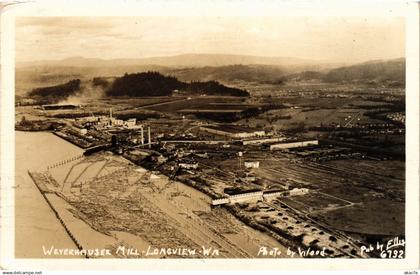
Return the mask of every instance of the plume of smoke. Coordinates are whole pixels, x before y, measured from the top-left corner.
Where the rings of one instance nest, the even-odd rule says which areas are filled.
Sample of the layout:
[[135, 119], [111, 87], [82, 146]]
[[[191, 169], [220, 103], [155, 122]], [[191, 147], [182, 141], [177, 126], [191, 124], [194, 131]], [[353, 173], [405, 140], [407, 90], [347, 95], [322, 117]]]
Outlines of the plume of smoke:
[[89, 82], [82, 82], [81, 85], [80, 90], [76, 93], [75, 94], [70, 96], [64, 100], [58, 103], [61, 104], [75, 104], [73, 105], [85, 104], [93, 100], [98, 99], [104, 97], [105, 93], [105, 92], [102, 87], [93, 85], [92, 81], [87, 81]]

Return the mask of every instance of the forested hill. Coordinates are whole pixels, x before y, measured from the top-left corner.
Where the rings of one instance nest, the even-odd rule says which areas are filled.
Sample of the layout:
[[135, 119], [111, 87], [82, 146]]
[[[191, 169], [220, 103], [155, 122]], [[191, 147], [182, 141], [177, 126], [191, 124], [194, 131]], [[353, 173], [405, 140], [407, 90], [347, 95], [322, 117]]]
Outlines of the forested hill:
[[30, 91], [28, 95], [31, 97], [38, 98], [36, 99], [48, 98], [48, 102], [58, 102], [67, 98], [72, 95], [73, 95], [80, 90], [81, 83], [81, 79], [74, 79], [64, 84], [53, 86], [38, 88], [36, 88]]
[[188, 93], [195, 94], [220, 95], [233, 96], [249, 96], [248, 92], [244, 90], [224, 86], [216, 81], [200, 82], [194, 82], [188, 83], [179, 81], [177, 78], [170, 76], [165, 76], [157, 72], [146, 72], [142, 73], [126, 74], [125, 75], [116, 79], [106, 91], [107, 96], [131, 96], [135, 97], [150, 96], [170, 96], [174, 90], [184, 91]]
[[[163, 75], [157, 72], [144, 72], [142, 73], [125, 74], [124, 76], [115, 78], [115, 80], [111, 81], [107, 78], [96, 77], [91, 81], [92, 85], [100, 89], [107, 96], [129, 96], [133, 97], [168, 96], [172, 95], [173, 91], [177, 90], [186, 94], [194, 95], [198, 94], [230, 96], [236, 96], [245, 97], [250, 95], [247, 91], [235, 88], [228, 87], [221, 84], [216, 81], [201, 82], [197, 81], [188, 83], [180, 81], [175, 77]], [[71, 96], [85, 96], [89, 97], [94, 95], [88, 94], [91, 90], [82, 88], [82, 82], [80, 79], [74, 79], [64, 84], [46, 87], [36, 88], [30, 91], [28, 95], [39, 102], [46, 103], [56, 103], [64, 100]], [[84, 87], [89, 84], [83, 82]]]
[[405, 58], [400, 58], [392, 60], [384, 61], [375, 61], [367, 62], [351, 66], [343, 67], [331, 70], [322, 77], [325, 82], [346, 82], [357, 81], [361, 82], [365, 81], [376, 82], [392, 82], [396, 85], [404, 86], [405, 82]]
[[125, 74], [124, 76], [116, 78], [110, 87], [106, 90], [106, 94], [110, 96], [131, 96], [135, 97], [148, 96], [164, 96], [171, 95], [172, 91], [175, 90], [182, 89], [185, 84], [179, 81], [174, 77], [166, 76], [156, 72], [147, 72], [143, 73]]

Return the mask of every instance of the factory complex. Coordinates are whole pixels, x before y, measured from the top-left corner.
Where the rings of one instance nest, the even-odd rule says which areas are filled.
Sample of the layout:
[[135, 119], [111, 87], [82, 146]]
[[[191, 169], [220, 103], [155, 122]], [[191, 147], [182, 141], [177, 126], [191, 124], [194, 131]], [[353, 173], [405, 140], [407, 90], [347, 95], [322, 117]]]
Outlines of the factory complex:
[[[157, 98], [108, 98], [83, 106], [68, 104], [54, 104], [22, 109], [23, 116], [18, 127], [25, 129], [47, 125], [43, 129], [79, 147], [79, 153], [51, 163], [29, 174], [39, 189], [78, 244], [83, 248], [91, 244], [85, 232], [117, 239], [106, 246], [122, 243], [161, 247], [184, 246], [198, 248], [206, 242], [223, 252], [222, 257], [242, 258], [255, 256], [260, 246], [284, 246], [296, 251], [303, 249], [323, 250], [328, 257], [349, 258], [360, 258], [378, 255], [361, 255], [359, 247], [390, 236], [400, 236], [403, 232], [403, 226], [393, 230], [394, 224], [403, 224], [395, 213], [400, 211], [405, 195], [401, 192], [404, 180], [397, 172], [401, 170], [401, 160], [367, 143], [354, 144], [355, 134], [369, 134], [363, 125], [331, 124], [310, 124], [311, 116], [322, 111], [308, 107], [303, 110], [284, 104], [271, 104], [271, 99], [258, 101], [206, 96], [188, 97], [177, 96]], [[379, 209], [387, 199], [394, 204], [383, 216], [384, 225], [379, 228], [370, 225], [365, 209]], [[368, 131], [386, 131], [380, 123]], [[87, 223], [88, 230], [77, 226], [80, 221]], [[247, 111], [241, 112], [237, 110], [247, 107]], [[333, 112], [330, 107], [325, 113]]]

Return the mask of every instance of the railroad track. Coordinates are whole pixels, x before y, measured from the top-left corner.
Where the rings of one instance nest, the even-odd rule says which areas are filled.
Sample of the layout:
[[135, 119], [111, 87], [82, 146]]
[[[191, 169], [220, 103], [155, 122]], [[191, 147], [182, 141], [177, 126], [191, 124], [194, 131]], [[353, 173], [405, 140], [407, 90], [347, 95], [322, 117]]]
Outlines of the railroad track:
[[341, 168], [333, 166], [326, 164], [314, 163], [307, 166], [315, 170], [315, 169], [320, 170], [326, 172], [332, 171], [336, 171], [342, 174], [342, 173], [346, 173], [352, 176], [352, 177], [356, 177], [362, 179], [367, 177], [363, 177], [360, 175], [361, 173], [366, 175], [372, 177], [372, 175], [378, 178], [379, 179], [384, 179], [398, 181], [403, 181], [403, 179], [396, 179], [392, 178], [370, 171], [368, 172], [364, 170], [345, 168], [341, 167]]

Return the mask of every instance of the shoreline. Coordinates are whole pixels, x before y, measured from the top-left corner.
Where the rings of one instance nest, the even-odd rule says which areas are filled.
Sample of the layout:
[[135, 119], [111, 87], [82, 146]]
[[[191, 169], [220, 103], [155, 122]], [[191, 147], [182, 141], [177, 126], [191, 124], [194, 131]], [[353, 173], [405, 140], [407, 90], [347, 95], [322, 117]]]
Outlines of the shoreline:
[[[63, 227], [69, 236], [76, 246], [78, 250], [84, 250], [77, 240], [66, 225], [63, 221], [56, 209], [53, 206], [50, 201], [45, 194], [41, 189], [36, 182], [33, 175], [31, 171], [27, 170], [28, 174], [31, 178], [39, 191], [51, 209], [54, 213], [56, 217], [60, 222]], [[88, 254], [84, 256], [87, 258], [89, 258]]]
[[[284, 245], [273, 237], [251, 227], [245, 223], [240, 219], [239, 219], [234, 215], [225, 209], [223, 208], [224, 212], [225, 210], [231, 218], [236, 220], [238, 222], [244, 226], [248, 227], [248, 229], [259, 233], [253, 233], [256, 234], [261, 234], [265, 236], [265, 238], [272, 238], [276, 241], [277, 245], [278, 246], [283, 247]], [[211, 198], [208, 194], [206, 194], [189, 185], [184, 183], [181, 181], [177, 180], [178, 184], [183, 184], [181, 185], [185, 187], [183, 188], [191, 189], [193, 193], [194, 192], [199, 192], [197, 193], [201, 196], [207, 197], [207, 198], [210, 202]], [[168, 180], [168, 177], [159, 171], [151, 170], [143, 167], [134, 163], [128, 159], [122, 156], [118, 156], [138, 167], [145, 170], [146, 171], [154, 172], [158, 172], [160, 177], [164, 180]], [[78, 248], [82, 248], [86, 249], [86, 248], [80, 245], [80, 244], [75, 238], [71, 231], [61, 222], [64, 227], [65, 228], [67, 233], [78, 247]], [[54, 206], [49, 203], [50, 208], [55, 212]], [[60, 220], [59, 214], [55, 213], [59, 220]], [[37, 184], [32, 177], [32, 181], [33, 181], [36, 186]], [[43, 195], [44, 199], [48, 202], [48, 199]], [[79, 146], [76, 146], [79, 148], [85, 150]], [[60, 137], [61, 136], [55, 135], [56, 137]], [[73, 143], [70, 144], [74, 145]], [[286, 249], [286, 247], [283, 248]]]
[[[42, 246], [49, 246], [53, 245], [72, 248], [77, 248], [74, 242], [64, 228], [57, 218], [54, 211], [45, 199], [29, 174], [28, 170], [36, 170], [43, 166], [46, 166], [51, 159], [53, 162], [65, 154], [56, 149], [63, 146], [65, 152], [77, 152], [78, 148], [65, 146], [67, 143], [59, 142], [51, 142], [52, 135], [47, 131], [31, 132], [14, 130], [16, 149], [15, 155], [16, 161], [15, 170], [14, 197], [15, 203], [14, 207], [15, 211], [15, 239], [14, 237], [15, 248], [14, 253], [16, 258], [50, 258], [50, 256], [43, 254]], [[64, 258], [59, 256], [53, 258]]]

